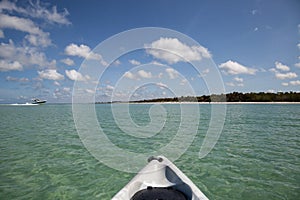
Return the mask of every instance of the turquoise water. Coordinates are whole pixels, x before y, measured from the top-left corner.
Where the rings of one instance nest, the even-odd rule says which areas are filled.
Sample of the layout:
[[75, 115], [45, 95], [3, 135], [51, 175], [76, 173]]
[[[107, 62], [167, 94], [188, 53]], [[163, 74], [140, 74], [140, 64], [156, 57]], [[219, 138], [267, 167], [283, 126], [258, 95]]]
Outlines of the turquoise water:
[[[228, 105], [225, 125], [218, 142], [212, 152], [202, 159], [198, 159], [199, 152], [205, 133], [208, 128], [210, 116], [210, 105], [200, 105], [201, 118], [198, 133], [192, 144], [185, 153], [174, 163], [211, 199], [299, 199], [300, 193], [300, 105], [272, 104], [266, 105]], [[76, 131], [72, 115], [72, 106], [68, 104], [62, 105], [53, 105], [49, 104], [41, 106], [0, 106], [0, 199], [109, 199], [129, 181], [135, 175], [114, 170], [104, 165], [91, 156], [82, 144]], [[135, 139], [134, 141], [117, 127], [110, 112], [110, 105], [95, 105], [99, 121], [110, 140], [121, 148], [137, 152], [146, 152], [166, 145], [172, 137], [172, 132], [176, 131], [180, 117], [180, 110], [178, 105], [163, 105], [168, 112], [168, 119], [160, 134], [155, 135], [151, 140]], [[150, 120], [148, 112], [151, 105], [139, 105], [130, 105], [133, 121], [140, 125], [146, 125]]]

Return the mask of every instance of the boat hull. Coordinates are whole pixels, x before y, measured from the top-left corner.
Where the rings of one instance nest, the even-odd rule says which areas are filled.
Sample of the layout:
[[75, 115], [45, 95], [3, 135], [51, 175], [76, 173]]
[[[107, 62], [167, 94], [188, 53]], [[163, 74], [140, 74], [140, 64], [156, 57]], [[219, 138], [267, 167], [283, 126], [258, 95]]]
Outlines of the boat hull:
[[133, 200], [148, 199], [181, 200], [204, 200], [208, 199], [193, 182], [170, 161], [166, 158], [162, 156], [156, 157], [158, 158], [153, 157], [149, 158], [149, 162], [131, 181], [112, 198], [114, 200]]
[[40, 100], [36, 101], [32, 101], [32, 104], [44, 104], [48, 101], [44, 100]]

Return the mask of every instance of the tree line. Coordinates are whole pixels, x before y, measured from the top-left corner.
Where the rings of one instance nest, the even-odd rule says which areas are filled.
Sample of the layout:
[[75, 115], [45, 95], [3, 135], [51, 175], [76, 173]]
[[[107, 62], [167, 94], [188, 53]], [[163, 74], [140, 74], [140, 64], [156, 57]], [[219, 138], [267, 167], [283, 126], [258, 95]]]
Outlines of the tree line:
[[163, 98], [149, 99], [134, 101], [130, 101], [136, 103], [141, 103], [146, 102], [144, 103], [159, 102], [300, 102], [300, 93], [298, 92], [289, 92], [267, 93], [263, 92], [255, 93], [253, 92], [249, 93], [231, 92], [233, 93], [224, 94], [220, 94], [204, 95], [195, 97], [191, 96], [185, 96], [169, 98]]

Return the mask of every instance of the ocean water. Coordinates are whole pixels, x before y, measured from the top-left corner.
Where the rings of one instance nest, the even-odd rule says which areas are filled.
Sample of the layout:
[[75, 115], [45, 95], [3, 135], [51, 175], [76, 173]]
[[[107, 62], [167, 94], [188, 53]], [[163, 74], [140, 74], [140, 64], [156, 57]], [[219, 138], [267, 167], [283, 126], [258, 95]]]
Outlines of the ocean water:
[[[219, 139], [213, 150], [205, 158], [199, 159], [198, 155], [206, 132], [209, 126], [211, 105], [200, 105], [200, 119], [197, 134], [192, 143], [185, 152], [175, 163], [203, 192], [210, 199], [300, 199], [300, 104], [237, 104], [235, 105], [227, 105], [227, 113], [224, 127]], [[68, 104], [55, 105], [48, 104], [40, 106], [0, 106], [0, 199], [109, 199], [125, 185], [135, 175], [109, 168], [94, 158], [84, 146], [77, 133], [72, 113], [72, 105]], [[96, 105], [95, 108], [99, 122], [110, 140], [120, 148], [139, 153], [143, 153], [160, 148], [169, 143], [179, 126], [181, 113], [178, 105], [163, 105], [167, 112], [166, 121], [162, 130], [150, 139], [135, 138], [123, 132], [115, 122], [112, 114], [110, 105]], [[147, 125], [151, 120], [148, 113], [151, 104], [135, 104], [130, 106], [130, 111], [133, 122], [141, 126]]]

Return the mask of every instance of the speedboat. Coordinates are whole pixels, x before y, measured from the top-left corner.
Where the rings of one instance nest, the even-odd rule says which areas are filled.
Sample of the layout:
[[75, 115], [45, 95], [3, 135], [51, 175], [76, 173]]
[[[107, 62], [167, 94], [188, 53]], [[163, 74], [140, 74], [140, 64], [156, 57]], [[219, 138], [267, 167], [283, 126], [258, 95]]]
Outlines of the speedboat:
[[208, 199], [192, 181], [181, 171], [169, 160], [163, 156], [157, 157], [150, 157], [148, 160], [148, 164], [124, 187], [111, 199], [115, 200], [178, 200], [206, 200]]
[[47, 100], [41, 100], [37, 98], [33, 98], [35, 99], [32, 99], [32, 104], [43, 104], [47, 102]]

